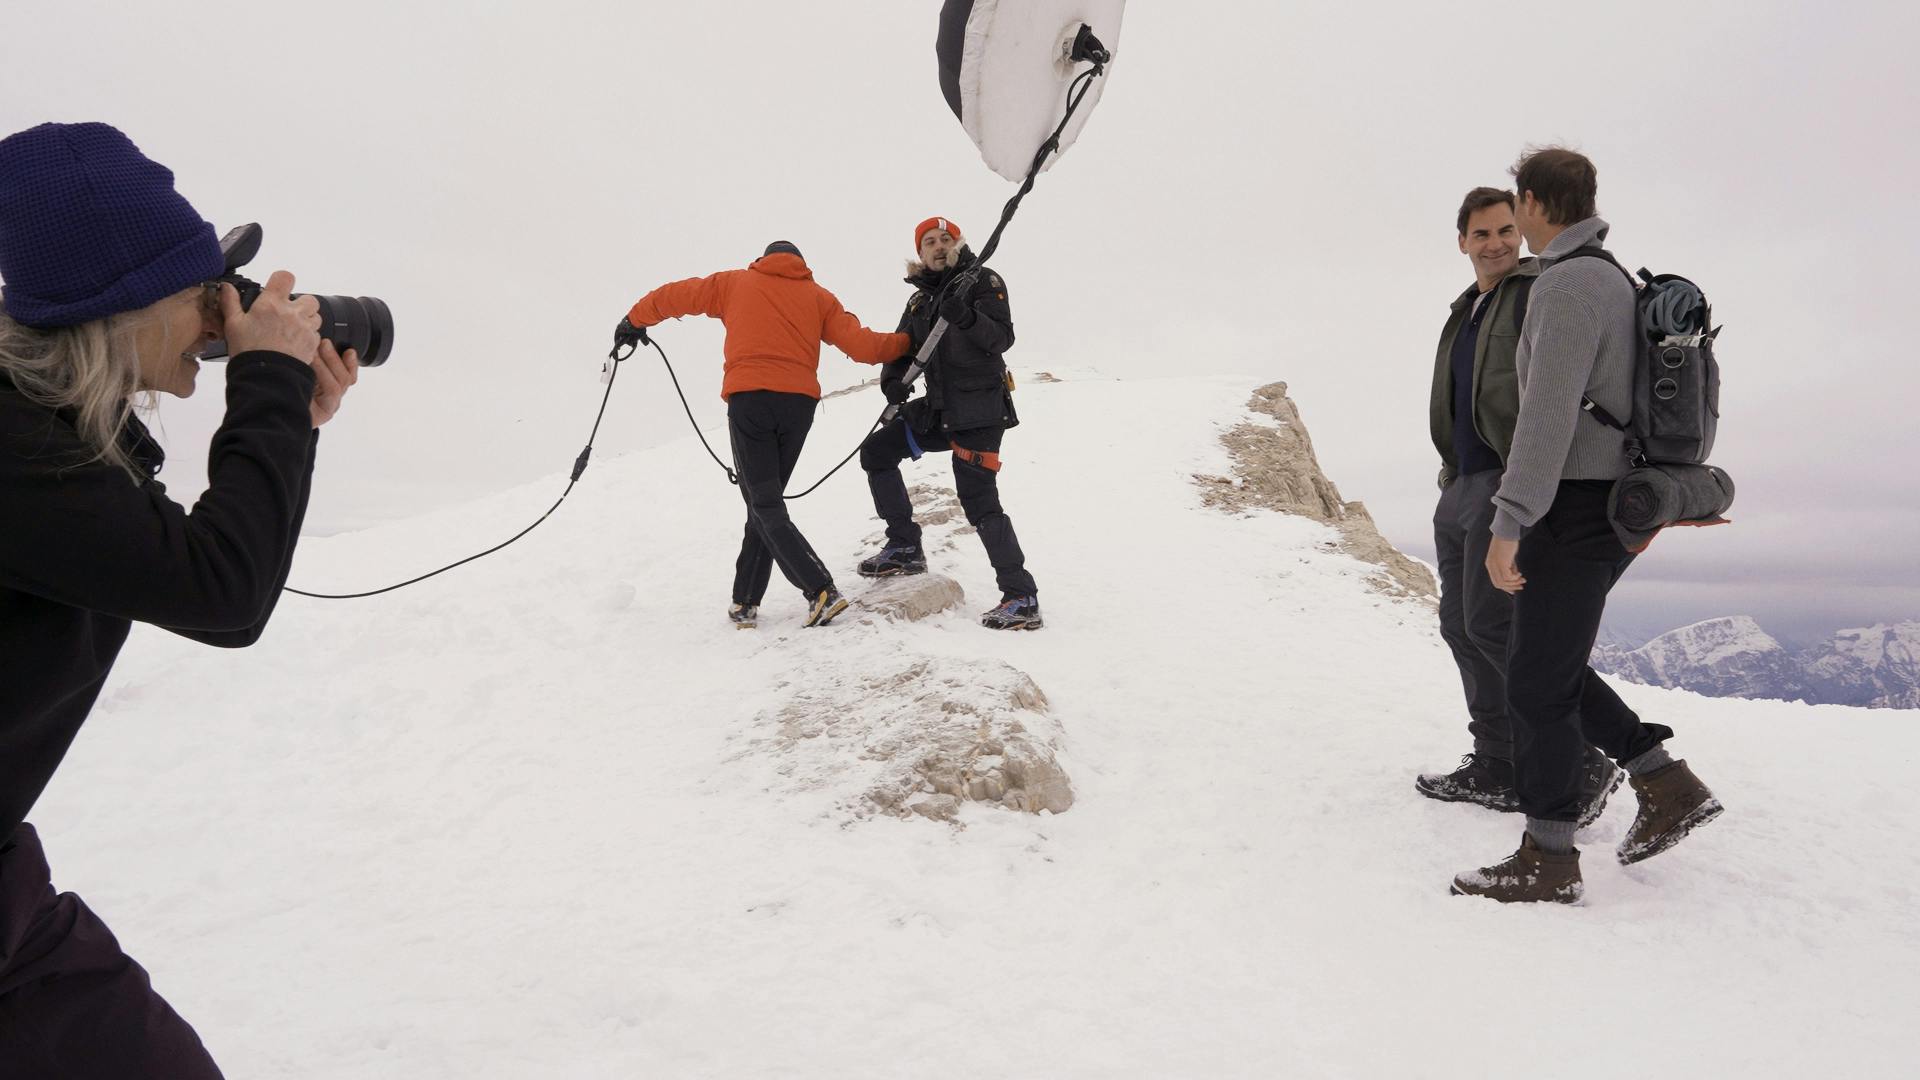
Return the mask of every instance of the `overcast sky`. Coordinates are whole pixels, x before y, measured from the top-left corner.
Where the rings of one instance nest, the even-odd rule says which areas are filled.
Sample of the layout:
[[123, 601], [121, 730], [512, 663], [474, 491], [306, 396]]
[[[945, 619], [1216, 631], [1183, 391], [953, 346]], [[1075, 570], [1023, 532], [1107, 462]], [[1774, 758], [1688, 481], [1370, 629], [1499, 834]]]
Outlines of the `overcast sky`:
[[[1129, 6], [1110, 83], [1079, 143], [1028, 199], [995, 262], [1008, 280], [1021, 341], [1008, 359], [1018, 368], [1070, 367], [1125, 378], [1200, 371], [1290, 382], [1329, 475], [1406, 550], [1428, 556], [1436, 458], [1425, 428], [1433, 347], [1449, 301], [1472, 277], [1454, 244], [1453, 213], [1466, 188], [1507, 182], [1505, 169], [1526, 144], [1564, 140], [1600, 166], [1600, 206], [1622, 260], [1699, 280], [1723, 323], [1724, 417], [1715, 458], [1739, 483], [1734, 526], [1665, 536], [1620, 587], [1611, 625], [1633, 636], [1718, 614], [1749, 613], [1788, 637], [1920, 613], [1920, 441], [1912, 417], [1920, 398], [1908, 317], [1916, 244], [1916, 7], [1890, 3], [1622, 2], [1488, 6], [1477, 21], [1456, 4], [1139, 1]], [[109, 120], [178, 173], [180, 188], [217, 226], [260, 220], [268, 238], [256, 269], [292, 268], [306, 290], [383, 296], [398, 320], [394, 361], [365, 379], [325, 438], [308, 525], [318, 533], [354, 528], [564, 471], [586, 437], [611, 326], [635, 298], [664, 281], [744, 264], [772, 238], [792, 239], [852, 311], [890, 330], [915, 221], [943, 213], [983, 239], [1013, 187], [987, 170], [939, 95], [933, 51], [937, 0], [332, 4], [196, 7], [72, 1], [40, 6], [0, 44], [0, 130], [51, 120]], [[680, 437], [686, 424], [656, 364], [625, 371], [598, 445], [603, 456]], [[173, 491], [192, 494], [220, 407], [217, 368], [193, 401], [163, 406]], [[694, 319], [662, 331], [703, 420], [719, 423], [719, 326]], [[832, 388], [867, 374], [829, 349], [822, 378]], [[846, 448], [816, 446], [799, 472], [820, 472]], [[1028, 497], [1009, 473], [1009, 507]]]

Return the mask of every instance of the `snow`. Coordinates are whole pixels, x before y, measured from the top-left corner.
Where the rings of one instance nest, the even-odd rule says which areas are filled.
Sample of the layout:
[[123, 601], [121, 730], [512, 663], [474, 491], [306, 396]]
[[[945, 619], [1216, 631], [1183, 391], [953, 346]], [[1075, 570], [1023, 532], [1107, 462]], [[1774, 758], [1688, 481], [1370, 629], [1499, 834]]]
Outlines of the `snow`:
[[[966, 606], [923, 623], [800, 628], [801, 603], [776, 579], [757, 632], [734, 631], [723, 617], [742, 507], [691, 439], [597, 462], [551, 521], [506, 552], [390, 596], [339, 604], [286, 597], [264, 642], [229, 654], [137, 629], [94, 715], [36, 813], [59, 884], [88, 898], [234, 1077], [882, 1077], [957, 1072], [1022, 1077], [1615, 1075], [1641, 1061], [1667, 1076], [1909, 1075], [1920, 986], [1920, 852], [1881, 825], [1910, 807], [1920, 730], [1902, 714], [1699, 696], [1625, 684], [1628, 702], [1680, 732], [1674, 742], [1729, 810], [1672, 852], [1625, 870], [1610, 859], [1633, 811], [1626, 792], [1582, 839], [1589, 900], [1581, 908], [1513, 909], [1446, 894], [1451, 874], [1504, 857], [1518, 841], [1519, 819], [1416, 797], [1410, 779], [1465, 750], [1459, 682], [1425, 605], [1378, 596], [1328, 527], [1263, 511], [1234, 517], [1203, 509], [1191, 475], [1231, 471], [1217, 435], [1245, 416], [1248, 382], [1214, 377], [1116, 381], [1079, 369], [1057, 383], [1023, 377], [1001, 485], [1042, 588], [1048, 630], [997, 636], [971, 620], [997, 597], [978, 541], [963, 535], [934, 561], [967, 589]], [[1029, 677], [1044, 693], [1075, 803], [1058, 817], [964, 804], [956, 825], [853, 812], [872, 777], [864, 765], [774, 738], [783, 707], [918, 664], [939, 679]], [[387, 584], [497, 541], [546, 508], [563, 477], [390, 526], [302, 543], [293, 584], [329, 592]], [[846, 586], [876, 528], [857, 472], [794, 505], [797, 519]], [[828, 403], [797, 476], [809, 483], [856, 441], [880, 402], [869, 392]], [[944, 458], [911, 466], [910, 482], [950, 483]], [[650, 370], [620, 392], [667, 392]]]

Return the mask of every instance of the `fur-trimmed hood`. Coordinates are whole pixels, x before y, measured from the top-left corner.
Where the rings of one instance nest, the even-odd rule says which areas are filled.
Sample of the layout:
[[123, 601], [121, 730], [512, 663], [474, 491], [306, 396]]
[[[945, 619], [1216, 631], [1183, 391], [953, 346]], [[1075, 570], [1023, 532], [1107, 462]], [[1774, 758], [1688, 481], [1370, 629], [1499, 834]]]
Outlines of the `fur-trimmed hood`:
[[905, 281], [918, 287], [926, 287], [927, 280], [973, 264], [977, 261], [970, 246], [964, 243], [956, 250], [956, 258], [953, 266], [946, 271], [932, 271], [918, 258], [909, 258], [906, 262], [906, 274]]

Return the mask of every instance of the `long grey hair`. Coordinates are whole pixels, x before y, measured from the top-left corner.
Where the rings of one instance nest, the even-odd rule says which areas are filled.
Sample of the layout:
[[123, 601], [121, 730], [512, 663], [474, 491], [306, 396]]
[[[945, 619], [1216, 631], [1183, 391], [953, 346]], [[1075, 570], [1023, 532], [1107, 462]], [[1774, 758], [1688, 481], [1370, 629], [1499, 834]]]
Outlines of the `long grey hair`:
[[71, 412], [79, 435], [94, 455], [85, 462], [102, 461], [119, 468], [137, 482], [144, 478], [119, 438], [133, 413], [139, 391], [139, 358], [135, 337], [143, 318], [139, 311], [116, 315], [70, 327], [39, 329], [21, 325], [0, 311], [0, 371], [24, 397], [50, 408]]

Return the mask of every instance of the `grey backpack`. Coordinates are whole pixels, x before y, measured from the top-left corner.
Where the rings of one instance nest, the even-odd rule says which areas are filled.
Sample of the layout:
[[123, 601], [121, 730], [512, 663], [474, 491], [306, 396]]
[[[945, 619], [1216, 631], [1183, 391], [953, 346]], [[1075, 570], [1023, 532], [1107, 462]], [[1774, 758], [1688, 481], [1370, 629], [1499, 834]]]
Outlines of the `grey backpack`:
[[1588, 246], [1572, 252], [1564, 258], [1599, 257], [1615, 265], [1635, 287], [1638, 320], [1642, 335], [1640, 358], [1636, 367], [1632, 414], [1623, 422], [1589, 398], [1583, 398], [1582, 407], [1600, 421], [1628, 434], [1628, 456], [1636, 467], [1648, 464], [1704, 465], [1713, 448], [1719, 416], [1720, 373], [1713, 346], [1720, 329], [1711, 325], [1711, 308], [1702, 291], [1691, 281], [1677, 275], [1654, 275], [1642, 268], [1638, 282], [1602, 247]]
[[1618, 268], [1635, 288], [1637, 317], [1641, 335], [1631, 416], [1624, 423], [1587, 396], [1581, 406], [1599, 421], [1627, 434], [1626, 452], [1632, 469], [1614, 485], [1609, 497], [1609, 521], [1628, 551], [1642, 552], [1662, 528], [1674, 525], [1724, 524], [1736, 490], [1729, 474], [1706, 461], [1714, 446], [1720, 412], [1720, 373], [1713, 346], [1720, 329], [1712, 325], [1710, 304], [1693, 282], [1677, 275], [1654, 275], [1642, 268], [1638, 282], [1604, 248], [1589, 245], [1565, 257], [1601, 257]]

